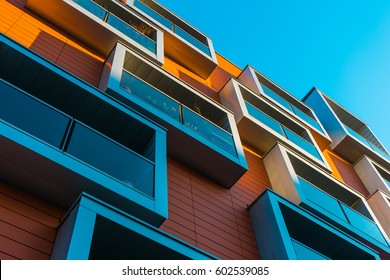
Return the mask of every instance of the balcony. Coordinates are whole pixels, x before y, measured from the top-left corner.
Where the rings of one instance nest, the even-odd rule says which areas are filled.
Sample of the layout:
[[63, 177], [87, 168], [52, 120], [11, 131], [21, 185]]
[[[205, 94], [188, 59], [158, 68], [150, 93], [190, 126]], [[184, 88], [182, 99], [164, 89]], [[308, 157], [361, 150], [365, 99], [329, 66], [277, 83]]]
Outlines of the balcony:
[[[163, 64], [164, 57], [163, 42], [163, 33], [152, 25], [138, 16], [125, 6], [114, 0], [54, 0], [49, 2], [42, 0], [28, 0], [27, 3], [28, 8], [71, 34], [80, 40], [98, 51], [106, 57], [119, 39], [129, 46], [137, 49], [159, 64]], [[105, 38], [103, 40], [98, 38]]]
[[390, 195], [390, 171], [386, 169], [366, 156], [364, 156], [353, 166], [368, 191], [371, 194], [375, 193], [379, 188], [384, 194]]
[[219, 104], [206, 97], [167, 72], [157, 67], [137, 54], [118, 43], [116, 47], [107, 60], [99, 87], [118, 100], [136, 109], [162, 125], [168, 128], [168, 153], [173, 157], [178, 159], [226, 187], [231, 187], [243, 175], [247, 168], [245, 159], [241, 144], [235, 124], [233, 115]]
[[254, 230], [259, 253], [263, 259], [316, 260], [332, 259], [339, 260], [370, 260], [379, 259], [379, 255], [374, 250], [346, 234], [337, 228], [275, 193], [268, 189], [259, 196], [260, 197], [249, 206], [249, 211]]
[[119, 208], [155, 225], [160, 225], [167, 217], [166, 133], [163, 128], [131, 110], [114, 102], [101, 92], [4, 37], [0, 37], [0, 125], [1, 137], [0, 176], [5, 180], [66, 209], [83, 191], [87, 191]]
[[383, 227], [384, 231], [387, 235], [388, 238], [390, 238], [390, 195], [387, 193], [383, 192], [379, 189], [378, 188], [367, 200], [367, 201], [382, 227]]
[[164, 44], [165, 54], [206, 80], [217, 65], [217, 61], [212, 44], [211, 39], [206, 36], [165, 8], [158, 3], [152, 0], [128, 0], [127, 4], [141, 13], [151, 21], [166, 31], [164, 34]]
[[154, 227], [95, 198], [88, 194], [83, 193], [68, 212], [60, 225], [53, 248], [51, 259], [72, 260], [186, 260], [190, 259], [203, 260], [215, 260], [215, 257]]
[[364, 243], [373, 248], [381, 253], [386, 254], [390, 253], [389, 241], [383, 233], [383, 230], [377, 221], [375, 216], [366, 202], [363, 196], [337, 181], [332, 177], [296, 156], [278, 144], [265, 156], [264, 161], [265, 166], [270, 178], [273, 190], [280, 194], [287, 199], [306, 209], [317, 216]]
[[305, 103], [312, 107], [332, 140], [331, 148], [336, 152], [352, 163], [356, 163], [362, 156], [366, 155], [387, 169], [390, 169], [390, 156], [386, 149], [375, 136], [368, 126], [341, 106], [333, 101], [321, 92], [314, 88], [305, 98]]
[[329, 137], [313, 111], [301, 101], [297, 99], [251, 67], [247, 66], [242, 72], [238, 78], [242, 83], [258, 95], [262, 96], [298, 121], [311, 130], [311, 131], [318, 140], [319, 146], [323, 151], [331, 142]]
[[282, 143], [301, 155], [313, 163], [324, 169], [330, 170], [309, 130], [261, 96], [257, 95], [252, 91], [234, 79], [230, 79], [220, 92], [220, 96], [222, 104], [234, 112], [237, 125], [242, 141], [263, 154], [265, 154], [278, 142]]

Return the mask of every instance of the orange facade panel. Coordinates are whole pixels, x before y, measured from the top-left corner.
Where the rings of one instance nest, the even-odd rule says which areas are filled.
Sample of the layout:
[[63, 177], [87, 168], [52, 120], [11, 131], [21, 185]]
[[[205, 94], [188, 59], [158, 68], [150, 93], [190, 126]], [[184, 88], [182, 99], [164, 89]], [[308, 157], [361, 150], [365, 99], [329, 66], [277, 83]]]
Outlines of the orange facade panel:
[[49, 203], [29, 194], [24, 192], [17, 188], [4, 182], [0, 182], [0, 253], [2, 258], [7, 259], [49, 259], [56, 233], [56, 229], [65, 211]]
[[44, 21], [33, 13], [28, 10], [24, 7], [26, 0], [14, 1], [0, 0], [0, 31], [27, 47], [59, 65], [65, 69], [95, 86], [97, 86], [99, 82], [104, 62], [104, 58], [87, 47], [73, 39], [66, 33], [49, 23]]
[[173, 159], [168, 160], [169, 212], [169, 218], [161, 225], [162, 229], [182, 239], [223, 259], [259, 259], [257, 248], [247, 207], [264, 189], [270, 185], [265, 168], [260, 157], [246, 149], [245, 153], [249, 168], [245, 175], [230, 189], [223, 188], [207, 178], [191, 170]]

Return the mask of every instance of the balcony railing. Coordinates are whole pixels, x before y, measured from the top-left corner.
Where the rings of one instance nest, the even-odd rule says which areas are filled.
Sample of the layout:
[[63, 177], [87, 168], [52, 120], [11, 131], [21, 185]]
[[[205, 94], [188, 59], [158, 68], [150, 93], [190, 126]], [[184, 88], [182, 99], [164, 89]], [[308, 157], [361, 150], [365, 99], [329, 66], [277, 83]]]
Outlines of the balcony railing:
[[49, 145], [115, 180], [150, 197], [154, 197], [154, 163], [142, 156], [82, 123], [20, 90], [0, 80], [0, 120], [5, 123]]
[[178, 26], [157, 12], [138, 0], [135, 0], [134, 3], [135, 7], [139, 8], [140, 10], [144, 12], [164, 26], [172, 31], [186, 41], [204, 53], [209, 56], [211, 56], [210, 50], [208, 46], [204, 43], [200, 41]]
[[[157, 51], [157, 43], [151, 38], [145, 35], [132, 26], [121, 19], [115, 15], [111, 13], [101, 6], [95, 2], [91, 0], [71, 0], [97, 17], [128, 37], [132, 39], [143, 46], [147, 49], [154, 53], [158, 52]], [[152, 36], [151, 37], [155, 36], [155, 34]]]
[[200, 136], [226, 151], [235, 156], [236, 152], [235, 146], [232, 134], [226, 131], [189, 108], [157, 89], [146, 83], [126, 70], [122, 70], [122, 77], [120, 86], [127, 92], [140, 99], [189, 128]]
[[369, 140], [365, 138], [357, 132], [345, 124], [343, 124], [344, 127], [350, 135], [351, 135], [363, 144], [368, 147], [372, 150], [378, 153], [387, 159], [390, 160], [390, 155], [389, 155], [384, 151], [382, 150], [373, 143], [369, 141]]
[[298, 260], [329, 260], [329, 258], [318, 252], [307, 246], [296, 240], [292, 238], [291, 239], [292, 243]]
[[328, 214], [326, 215], [336, 217], [341, 220], [351, 225], [354, 229], [367, 235], [373, 238], [383, 244], [387, 244], [387, 243], [379, 229], [377, 225], [372, 221], [365, 216], [350, 207], [344, 203], [333, 197], [302, 178], [298, 176], [299, 183], [300, 187], [304, 194], [307, 199], [319, 207]]
[[262, 83], [261, 85], [264, 93], [268, 96], [293, 113], [320, 131], [323, 132], [323, 130], [317, 121], [311, 116], [307, 113], [299, 109], [295, 106], [290, 103], [282, 97], [264, 85]]
[[314, 145], [306, 140], [277, 121], [251, 104], [245, 101], [246, 107], [249, 114], [282, 136], [286, 138], [295, 144], [315, 157], [321, 161], [323, 161], [322, 158], [317, 149]]

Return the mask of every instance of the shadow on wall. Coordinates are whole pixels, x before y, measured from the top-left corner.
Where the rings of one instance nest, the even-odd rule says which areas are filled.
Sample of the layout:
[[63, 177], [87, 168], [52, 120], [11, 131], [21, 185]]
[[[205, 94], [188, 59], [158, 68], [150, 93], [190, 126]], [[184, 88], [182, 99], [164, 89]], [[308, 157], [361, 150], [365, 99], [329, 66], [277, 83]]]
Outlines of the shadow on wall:
[[87, 50], [78, 43], [69, 39], [63, 41], [42, 30], [31, 45], [30, 49], [33, 50], [52, 61], [58, 65], [79, 77], [92, 85], [97, 87], [99, 83], [104, 64], [103, 59], [98, 57], [91, 52]]
[[1, 6], [1, 10], [3, 9], [7, 12], [3, 15], [5, 24], [1, 30], [8, 36], [55, 63], [59, 66], [76, 75], [87, 82], [95, 86], [98, 85], [102, 71], [105, 58], [100, 55], [95, 51], [77, 40], [64, 31], [30, 11], [25, 6], [27, 0], [2, 0]]

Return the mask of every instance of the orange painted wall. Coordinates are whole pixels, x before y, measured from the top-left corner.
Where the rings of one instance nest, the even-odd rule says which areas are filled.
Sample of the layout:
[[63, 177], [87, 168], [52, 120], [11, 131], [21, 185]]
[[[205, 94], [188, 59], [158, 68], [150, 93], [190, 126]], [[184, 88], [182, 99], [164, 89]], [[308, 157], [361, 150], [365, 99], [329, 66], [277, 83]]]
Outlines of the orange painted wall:
[[249, 171], [229, 190], [218, 185], [201, 175], [191, 170], [173, 159], [169, 159], [168, 164], [169, 208], [169, 219], [164, 222], [160, 228], [222, 259], [259, 259], [258, 254], [247, 207], [270, 183], [261, 159], [250, 152], [245, 151], [249, 167]]
[[367, 198], [369, 195], [369, 193], [358, 175], [352, 165], [334, 152], [328, 148], [323, 153], [332, 170], [332, 176], [348, 185], [363, 195]]
[[5, 182], [0, 181], [0, 259], [49, 259], [59, 223], [60, 219], [64, 213], [63, 210], [49, 203], [27, 193]]
[[97, 86], [100, 78], [103, 66], [104, 58], [100, 56], [80, 43], [70, 37], [67, 33], [63, 32], [51, 24], [45, 21], [24, 7], [26, 0], [0, 0], [0, 31], [18, 42], [43, 56], [95, 86]]

